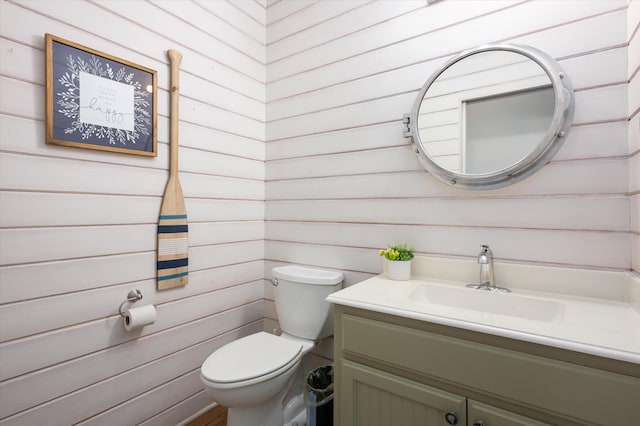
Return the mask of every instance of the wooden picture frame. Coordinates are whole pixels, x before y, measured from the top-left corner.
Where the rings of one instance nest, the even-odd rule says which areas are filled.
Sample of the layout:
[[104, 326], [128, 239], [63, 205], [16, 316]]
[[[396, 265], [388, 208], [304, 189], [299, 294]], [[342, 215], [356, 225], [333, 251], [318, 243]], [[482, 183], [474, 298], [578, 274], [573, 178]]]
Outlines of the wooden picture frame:
[[46, 72], [46, 143], [60, 145], [148, 156], [157, 156], [157, 75], [156, 71], [49, 34], [45, 34]]

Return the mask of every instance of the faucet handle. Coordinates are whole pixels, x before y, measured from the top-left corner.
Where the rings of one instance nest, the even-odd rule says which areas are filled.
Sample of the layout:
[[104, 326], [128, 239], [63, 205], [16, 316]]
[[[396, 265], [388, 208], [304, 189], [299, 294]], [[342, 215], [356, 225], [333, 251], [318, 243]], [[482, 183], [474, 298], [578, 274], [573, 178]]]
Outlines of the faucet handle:
[[493, 258], [493, 254], [491, 250], [488, 245], [484, 244], [481, 247], [481, 251], [479, 255], [478, 256], [478, 263], [483, 264], [487, 264], [491, 262]]

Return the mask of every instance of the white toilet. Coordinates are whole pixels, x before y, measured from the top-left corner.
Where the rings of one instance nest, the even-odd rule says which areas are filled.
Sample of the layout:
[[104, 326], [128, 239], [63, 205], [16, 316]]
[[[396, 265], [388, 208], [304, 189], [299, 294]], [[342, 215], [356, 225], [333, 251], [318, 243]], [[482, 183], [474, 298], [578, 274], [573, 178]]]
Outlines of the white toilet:
[[[303, 425], [306, 418], [302, 396], [303, 390], [301, 376], [307, 372], [300, 368], [303, 356], [310, 352], [317, 340], [333, 334], [333, 319], [330, 305], [324, 298], [342, 287], [343, 273], [289, 265], [272, 269], [276, 309], [282, 333], [278, 336], [261, 332], [238, 339], [218, 349], [206, 359], [201, 368], [201, 379], [206, 389], [215, 401], [228, 408], [227, 426], [281, 426], [285, 423]], [[291, 388], [297, 375], [299, 387]]]

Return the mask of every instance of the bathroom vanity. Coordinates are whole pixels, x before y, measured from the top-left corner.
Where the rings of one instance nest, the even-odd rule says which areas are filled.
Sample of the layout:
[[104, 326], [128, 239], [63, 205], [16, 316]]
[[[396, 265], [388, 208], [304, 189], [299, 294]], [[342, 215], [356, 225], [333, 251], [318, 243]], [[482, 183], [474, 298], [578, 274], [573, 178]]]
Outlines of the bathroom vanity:
[[[419, 259], [413, 271], [432, 269], [436, 276], [414, 277], [409, 281], [391, 281], [383, 274], [332, 294], [328, 299], [334, 304], [335, 326], [335, 422], [339, 425], [466, 425], [470, 426], [527, 425], [640, 425], [640, 312], [635, 304], [618, 298], [628, 298], [637, 291], [638, 281], [626, 274], [503, 265], [496, 265], [496, 277], [521, 278], [510, 294], [489, 293], [465, 287], [465, 276], [478, 267], [474, 262]], [[606, 285], [610, 290], [620, 286], [620, 294], [599, 294], [602, 278], [615, 281]], [[444, 278], [437, 272], [454, 271], [454, 280]], [[555, 284], [554, 292], [530, 290], [536, 285], [547, 290]], [[567, 282], [563, 289], [554, 280]]]

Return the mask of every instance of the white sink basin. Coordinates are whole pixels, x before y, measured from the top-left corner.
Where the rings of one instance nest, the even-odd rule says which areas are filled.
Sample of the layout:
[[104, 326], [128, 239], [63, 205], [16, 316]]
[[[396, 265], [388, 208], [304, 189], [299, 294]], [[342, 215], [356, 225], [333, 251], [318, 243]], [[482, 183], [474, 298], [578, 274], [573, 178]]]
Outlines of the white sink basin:
[[442, 286], [423, 284], [417, 287], [408, 295], [409, 299], [431, 304], [476, 311], [547, 322], [552, 322], [560, 319], [564, 312], [564, 303], [513, 293], [499, 293], [462, 287]]
[[632, 363], [640, 365], [640, 279], [633, 273], [559, 268], [505, 263], [496, 265], [496, 271], [508, 288], [512, 282], [511, 293], [496, 293], [464, 287], [478, 278], [478, 265], [475, 260], [428, 258], [415, 256], [412, 267], [413, 277], [407, 281], [393, 281], [383, 274], [346, 287], [328, 297], [329, 302], [349, 308], [359, 309], [509, 338]]

